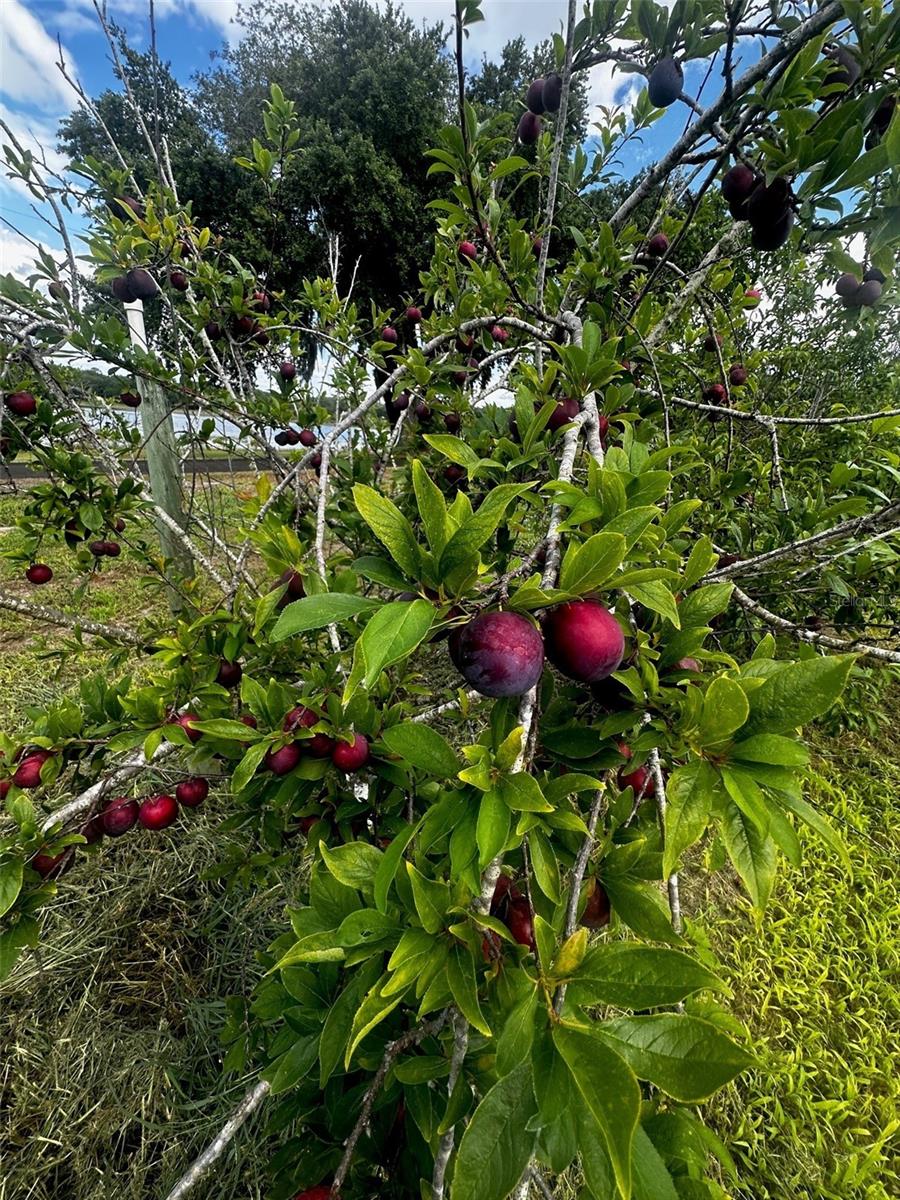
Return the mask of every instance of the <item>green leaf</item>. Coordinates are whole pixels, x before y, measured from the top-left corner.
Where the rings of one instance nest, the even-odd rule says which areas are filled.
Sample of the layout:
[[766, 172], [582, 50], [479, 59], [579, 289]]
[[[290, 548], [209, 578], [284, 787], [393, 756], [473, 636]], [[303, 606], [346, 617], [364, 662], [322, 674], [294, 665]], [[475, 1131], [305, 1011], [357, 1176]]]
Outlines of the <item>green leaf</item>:
[[325, 865], [331, 874], [338, 882], [362, 892], [369, 896], [373, 896], [375, 876], [384, 856], [382, 851], [368, 843], [360, 841], [347, 843], [331, 849], [323, 842], [319, 842], [319, 850]]
[[585, 1196], [580, 1196], [578, 1200], [616, 1200], [619, 1194], [610, 1155], [602, 1138], [598, 1137], [595, 1123], [591, 1114], [582, 1108], [581, 1114], [575, 1114], [578, 1121], [578, 1143], [582, 1169], [590, 1192]]
[[571, 554], [567, 553], [561, 571], [558, 585], [561, 590], [580, 595], [601, 587], [610, 580], [622, 562], [626, 552], [625, 538], [620, 534], [604, 532], [592, 536]]
[[390, 560], [379, 556], [367, 555], [357, 559], [352, 563], [350, 568], [353, 572], [396, 591], [403, 591], [408, 589], [409, 581]]
[[461, 765], [454, 750], [443, 736], [429, 726], [421, 722], [408, 721], [385, 730], [381, 738], [390, 751], [412, 766], [440, 778], [452, 778], [456, 776]]
[[723, 842], [734, 866], [743, 881], [754, 904], [759, 910], [764, 908], [770, 895], [774, 879], [775, 865], [775, 848], [771, 839], [761, 833], [756, 823], [731, 800], [726, 806], [721, 828]]
[[714, 746], [726, 740], [738, 729], [744, 725], [749, 715], [750, 707], [745, 691], [736, 681], [725, 676], [720, 676], [712, 680], [705, 694], [700, 720], [698, 737], [702, 746], [707, 747]]
[[420, 550], [409, 521], [391, 501], [366, 485], [356, 484], [353, 488], [354, 501], [360, 514], [389, 552], [396, 563], [411, 579], [417, 579], [420, 573], [421, 559]]
[[448, 434], [426, 434], [424, 440], [441, 454], [452, 462], [467, 468], [475, 467], [479, 461], [479, 456], [466, 442], [455, 436]]
[[436, 557], [440, 556], [447, 540], [447, 509], [446, 502], [440, 490], [417, 458], [412, 464], [413, 485], [419, 512], [429, 546]]
[[552, 963], [551, 971], [555, 979], [566, 979], [572, 976], [578, 970], [586, 955], [589, 936], [589, 932], [586, 927], [580, 927], [564, 941]]
[[27, 946], [34, 947], [38, 945], [40, 930], [40, 922], [32, 917], [21, 917], [13, 926], [0, 932], [0, 984], [7, 979], [22, 952]]
[[632, 1160], [634, 1183], [633, 1200], [680, 1200], [671, 1175], [661, 1155], [642, 1128], [639, 1125], [635, 1132]]
[[385, 851], [375, 874], [373, 892], [376, 908], [384, 914], [387, 910], [388, 895], [406, 848], [418, 830], [421, 824], [421, 820], [407, 826], [396, 834]]
[[888, 158], [887, 147], [882, 143], [861, 155], [837, 181], [829, 187], [830, 192], [836, 194], [858, 186], [869, 179], [886, 171], [888, 166]]
[[530, 1160], [534, 1147], [534, 1135], [526, 1128], [536, 1111], [530, 1062], [524, 1062], [498, 1081], [485, 1095], [473, 1114], [460, 1142], [453, 1177], [450, 1200], [505, 1200], [518, 1183]]
[[771, 675], [750, 695], [750, 716], [746, 726], [746, 733], [787, 733], [826, 713], [841, 695], [855, 660], [852, 656], [817, 657], [784, 666]]
[[501, 777], [497, 784], [497, 789], [508, 807], [515, 811], [540, 812], [550, 812], [554, 809], [546, 800], [536, 779], [527, 772], [519, 772], [512, 775]]
[[348, 1069], [354, 1053], [365, 1036], [390, 1014], [399, 1005], [404, 993], [402, 989], [392, 996], [383, 996], [382, 989], [389, 976], [384, 975], [376, 986], [371, 989], [356, 1012], [345, 1051], [344, 1066]]
[[559, 866], [551, 842], [540, 829], [535, 828], [530, 831], [528, 838], [535, 881], [543, 894], [554, 904], [560, 903], [560, 883]]
[[526, 992], [515, 1005], [509, 1015], [497, 1040], [496, 1069], [500, 1076], [506, 1075], [530, 1054], [535, 1034], [535, 1019], [538, 1012], [538, 990], [530, 985]]
[[590, 949], [579, 968], [571, 977], [571, 995], [577, 1003], [612, 1005], [619, 1008], [636, 1010], [674, 1005], [693, 993], [707, 989], [727, 991], [726, 986], [715, 974], [688, 954], [675, 949], [647, 946], [626, 942], [610, 942]]
[[589, 1032], [559, 1024], [553, 1030], [553, 1041], [568, 1067], [576, 1087], [609, 1153], [619, 1191], [626, 1200], [631, 1194], [631, 1161], [632, 1141], [640, 1113], [641, 1093], [636, 1078], [623, 1058], [597, 1037], [594, 1030]]
[[[258, 739], [261, 735], [251, 728], [239, 721], [222, 718], [192, 722], [192, 727], [200, 731], [225, 740], [235, 740], [245, 743]], [[149, 759], [153, 755], [147, 755], [145, 750], [145, 757]], [[157, 729], [156, 733], [162, 732]]]
[[[409, 602], [393, 602], [382, 607], [368, 622], [357, 644], [356, 651], [361, 655], [364, 666], [364, 681], [367, 688], [371, 688], [383, 670], [409, 655], [421, 642], [429, 631], [433, 622], [435, 609], [427, 600], [418, 600]], [[349, 697], [345, 688], [345, 702]]]
[[379, 963], [374, 961], [365, 965], [343, 990], [328, 1012], [319, 1041], [320, 1087], [324, 1088], [328, 1080], [341, 1061], [348, 1041], [355, 1016], [363, 997], [370, 989], [378, 976]]
[[667, 619], [677, 628], [681, 627], [678, 609], [672, 591], [660, 580], [650, 580], [645, 582], [627, 582], [625, 589], [632, 598], [650, 610], [658, 613]]
[[687, 1014], [660, 1014], [655, 1016], [624, 1017], [604, 1022], [597, 1026], [597, 1034], [627, 1061], [638, 1077], [650, 1081], [674, 1098], [686, 1103], [696, 1103], [706, 1099], [740, 1072], [753, 1064], [754, 1059], [713, 1024]]
[[850, 856], [844, 841], [825, 816], [802, 798], [779, 792], [778, 802], [794, 814], [822, 838], [826, 843], [841, 859], [848, 871], [852, 869]]
[[704, 535], [695, 542], [691, 550], [684, 572], [684, 588], [692, 588], [710, 570], [717, 560], [717, 556], [708, 537]]
[[17, 856], [0, 862], [0, 916], [4, 915], [14, 904], [21, 890], [23, 879], [23, 860]]
[[529, 165], [528, 161], [524, 157], [514, 155], [503, 159], [492, 169], [489, 177], [492, 182], [503, 178], [511, 173], [519, 170], [528, 169]]
[[233, 773], [231, 783], [231, 790], [234, 795], [239, 795], [247, 786], [270, 748], [266, 742], [260, 742], [254, 745], [250, 746]]
[[478, 997], [478, 989], [472, 956], [468, 948], [458, 944], [452, 947], [447, 962], [447, 972], [448, 982], [455, 1001], [460, 1011], [475, 1028], [487, 1037], [492, 1037], [492, 1032], [483, 1014]]
[[439, 566], [441, 578], [445, 578], [456, 567], [470, 559], [495, 532], [512, 500], [531, 489], [532, 484], [501, 484], [489, 492], [477, 512], [452, 535], [440, 557]]
[[674, 872], [684, 851], [698, 841], [703, 834], [710, 820], [714, 798], [721, 790], [718, 774], [708, 762], [700, 760], [678, 768], [671, 774], [666, 785], [667, 804], [665, 818], [665, 836], [662, 875], [666, 878]]
[[603, 882], [610, 899], [612, 910], [630, 928], [641, 937], [650, 940], [678, 944], [683, 940], [672, 928], [670, 914], [658, 890], [646, 884], [607, 876]]
[[288, 1090], [309, 1074], [317, 1058], [319, 1037], [313, 1034], [298, 1038], [292, 1047], [277, 1059], [263, 1074], [263, 1078], [271, 1083], [270, 1094], [276, 1095]]
[[404, 1084], [418, 1084], [445, 1077], [449, 1074], [451, 1064], [449, 1060], [439, 1055], [414, 1055], [397, 1062], [393, 1068], [393, 1073], [398, 1081]]
[[503, 849], [509, 836], [510, 826], [510, 810], [500, 794], [496, 791], [488, 791], [482, 796], [479, 808], [476, 830], [476, 839], [479, 850], [479, 864], [482, 869]]
[[345, 957], [345, 951], [337, 943], [337, 931], [333, 929], [310, 933], [299, 938], [276, 963], [276, 969], [282, 970], [287, 967], [300, 963], [313, 962], [333, 962], [342, 961]]
[[435, 934], [443, 928], [444, 920], [450, 901], [449, 889], [445, 883], [429, 879], [425, 876], [411, 863], [407, 862], [406, 866], [412, 889], [416, 910], [424, 928], [428, 933]]
[[269, 636], [272, 641], [281, 641], [301, 633], [318, 629], [350, 619], [362, 613], [371, 611], [379, 606], [379, 602], [350, 594], [342, 593], [323, 593], [304, 597], [291, 603], [283, 610]]
[[809, 761], [809, 754], [805, 747], [794, 739], [776, 734], [759, 734], [736, 743], [732, 748], [731, 755], [733, 759], [747, 762], [789, 767], [805, 767]]
[[721, 769], [723, 783], [730, 798], [757, 827], [762, 835], [769, 833], [769, 816], [765, 798], [758, 784], [751, 774], [737, 766], [724, 765]]

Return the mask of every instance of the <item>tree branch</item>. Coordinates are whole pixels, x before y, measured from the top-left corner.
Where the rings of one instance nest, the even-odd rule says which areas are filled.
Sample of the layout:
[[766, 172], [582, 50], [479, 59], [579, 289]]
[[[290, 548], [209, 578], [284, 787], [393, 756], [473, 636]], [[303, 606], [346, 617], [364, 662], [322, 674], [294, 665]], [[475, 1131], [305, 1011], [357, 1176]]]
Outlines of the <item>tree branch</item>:
[[200, 1155], [167, 1195], [166, 1200], [181, 1200], [191, 1189], [213, 1166], [222, 1155], [239, 1130], [260, 1106], [271, 1088], [267, 1081], [260, 1081], [246, 1094], [229, 1119], [204, 1152]]
[[111, 625], [68, 614], [52, 607], [19, 599], [0, 589], [0, 608], [37, 620], [102, 637], [110, 641], [137, 646], [145, 645], [145, 640], [133, 631], [120, 626]]

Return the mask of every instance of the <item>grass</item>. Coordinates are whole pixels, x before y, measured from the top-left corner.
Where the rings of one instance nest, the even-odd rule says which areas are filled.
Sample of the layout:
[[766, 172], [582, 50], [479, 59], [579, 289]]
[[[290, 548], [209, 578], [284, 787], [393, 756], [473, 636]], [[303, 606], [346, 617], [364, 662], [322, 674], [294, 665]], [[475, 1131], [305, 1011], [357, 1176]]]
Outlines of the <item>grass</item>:
[[[743, 1182], [741, 1200], [885, 1200], [900, 1195], [900, 992], [900, 773], [887, 716], [882, 740], [857, 734], [817, 740], [818, 766], [823, 782], [812, 790], [809, 800], [831, 814], [841, 828], [851, 855], [852, 875], [816, 838], [806, 838], [803, 864], [797, 869], [783, 864], [772, 903], [756, 928], [747, 903], [731, 878], [720, 872], [692, 897], [728, 980], [735, 986], [735, 1011], [750, 1027], [762, 1068], [744, 1076], [709, 1105], [708, 1118], [737, 1158]], [[896, 711], [896, 693], [886, 711]]]
[[[39, 955], [26, 958], [0, 992], [0, 1143], [3, 1147], [0, 1200], [136, 1200], [163, 1195], [220, 1126], [248, 1085], [244, 1079], [222, 1078], [219, 1035], [226, 1016], [224, 996], [248, 994], [259, 973], [253, 954], [281, 931], [287, 893], [283, 885], [252, 893], [201, 880], [202, 872], [217, 862], [222, 848], [215, 829], [220, 816], [209, 806], [157, 841], [138, 836], [103, 846], [100, 854], [83, 853], [77, 869], [64, 878], [49, 918]], [[232, 1200], [257, 1200], [264, 1194], [266, 1162], [272, 1147], [259, 1137], [259, 1121], [255, 1134], [243, 1135], [213, 1181], [194, 1194]]]

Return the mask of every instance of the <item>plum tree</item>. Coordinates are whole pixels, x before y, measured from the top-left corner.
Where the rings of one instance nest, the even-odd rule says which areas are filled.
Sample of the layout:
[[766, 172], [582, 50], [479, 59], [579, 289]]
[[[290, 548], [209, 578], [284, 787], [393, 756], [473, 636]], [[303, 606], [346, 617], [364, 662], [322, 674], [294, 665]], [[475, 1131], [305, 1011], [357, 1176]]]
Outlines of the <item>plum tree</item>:
[[[839, 0], [759, 14], [725, 5], [589, 5], [515, 85], [516, 112], [479, 114], [466, 100], [466, 34], [482, 14], [474, 0], [459, 0], [454, 9], [458, 111], [421, 170], [447, 193], [428, 209], [434, 251], [419, 273], [373, 305], [348, 292], [337, 239], [322, 278], [274, 278], [285, 195], [309, 149], [305, 108], [272, 86], [258, 143], [238, 166], [269, 199], [267, 241], [244, 261], [179, 198], [178, 180], [151, 135], [146, 186], [130, 180], [128, 155], [87, 156], [88, 257], [41, 259], [33, 283], [0, 278], [4, 394], [32, 396], [29, 413], [2, 404], [4, 454], [26, 448], [46, 476], [22, 498], [18, 535], [5, 552], [20, 574], [52, 560], [56, 577], [95, 585], [121, 518], [127, 519], [129, 560], [168, 587], [176, 612], [140, 612], [122, 627], [0, 593], [7, 611], [65, 630], [57, 651], [80, 667], [86, 638], [103, 668], [63, 696], [29, 708], [0, 739], [4, 817], [0, 871], [4, 971], [38, 936], [36, 912], [64, 887], [26, 868], [39, 855], [81, 868], [72, 846], [132, 828], [165, 829], [221, 779], [221, 868], [262, 889], [290, 883], [291, 915], [259, 958], [227, 1059], [241, 1074], [261, 1072], [239, 1114], [275, 1095], [273, 1128], [293, 1130], [273, 1163], [272, 1195], [421, 1195], [438, 1200], [505, 1200], [568, 1170], [597, 1196], [715, 1192], [704, 1154], [686, 1168], [674, 1146], [706, 1146], [698, 1104], [751, 1061], [722, 1000], [728, 988], [683, 933], [683, 910], [703, 933], [678, 874], [709, 866], [692, 848], [708, 835], [712, 862], [728, 856], [755, 909], [765, 910], [779, 849], [794, 854], [797, 824], [838, 837], [801, 799], [807, 759], [797, 727], [829, 711], [859, 663], [898, 665], [900, 650], [861, 624], [849, 638], [826, 605], [809, 620], [809, 594], [889, 594], [897, 579], [886, 368], [877, 407], [827, 372], [851, 341], [889, 368], [897, 233], [886, 174], [897, 166], [889, 93], [899, 57], [878, 5], [854, 9], [856, 80], [825, 85], [836, 64], [823, 52], [846, 19]], [[597, 138], [569, 145], [572, 86], [601, 64], [650, 78], [629, 110], [599, 109]], [[185, 460], [206, 452], [210, 424], [192, 420], [201, 401], [228, 450], [259, 465], [207, 501], [202, 487], [176, 506]], [[56, 362], [66, 344], [104, 364], [110, 411], [100, 435], [82, 419], [83, 390]], [[184, 412], [167, 476], [144, 479], [134, 455], [156, 410]], [[633, 181], [620, 177], [622, 155], [652, 125], [664, 152]], [[34, 195], [42, 164], [5, 139], [6, 170]], [[345, 177], [381, 186], [365, 141], [346, 140]], [[345, 97], [381, 137], [381, 80], [369, 73], [366, 94]], [[822, 282], [852, 275], [851, 306], [821, 301]], [[139, 379], [143, 434], [121, 410], [122, 389]], [[134, 191], [144, 217], [109, 216], [106, 200]], [[515, 123], [535, 142], [536, 153], [515, 152]], [[186, 553], [191, 569], [163, 549], [162, 530]], [[60, 303], [45, 285], [65, 277], [71, 300]], [[824, 327], [832, 340], [815, 355], [804, 344]], [[146, 349], [132, 341], [146, 299]], [[239, 1119], [201, 1161], [212, 1167]], [[314, 349], [328, 357], [327, 373], [309, 373]]]

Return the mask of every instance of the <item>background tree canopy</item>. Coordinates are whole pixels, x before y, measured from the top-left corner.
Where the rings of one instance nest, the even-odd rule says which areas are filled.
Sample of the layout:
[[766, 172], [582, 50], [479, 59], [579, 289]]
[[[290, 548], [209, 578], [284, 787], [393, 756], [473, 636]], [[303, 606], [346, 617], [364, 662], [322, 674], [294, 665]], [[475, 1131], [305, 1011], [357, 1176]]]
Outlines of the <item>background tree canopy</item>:
[[[160, 130], [169, 141], [175, 173], [200, 225], [209, 223], [235, 257], [255, 263], [270, 289], [284, 290], [303, 277], [329, 271], [328, 238], [340, 239], [339, 284], [343, 292], [353, 279], [357, 304], [390, 307], [419, 288], [419, 273], [427, 263], [436, 219], [427, 204], [439, 194], [441, 181], [429, 180], [426, 153], [453, 113], [455, 83], [443, 24], [418, 25], [391, 4], [380, 10], [366, 0], [297, 7], [282, 0], [264, 0], [239, 10], [238, 21], [244, 31], [240, 42], [224, 44], [212, 69], [197, 76], [193, 92], [181, 87], [164, 63], [154, 73], [153, 58], [121, 45], [127, 81], [140, 105], [148, 112], [159, 110]], [[469, 97], [483, 117], [510, 112], [510, 138], [529, 82], [555, 64], [550, 40], [530, 49], [520, 36], [503, 47], [498, 64], [485, 58], [468, 82]], [[302, 153], [293, 159], [271, 195], [233, 161], [263, 135], [262, 112], [273, 82], [299, 107]], [[98, 113], [121, 145], [141, 182], [155, 180], [155, 170], [120, 90], [109, 89], [95, 99]], [[104, 155], [106, 142], [95, 116], [80, 106], [60, 126], [61, 149], [76, 160]], [[567, 124], [570, 146], [587, 133], [587, 87], [581, 78], [574, 82]]]

